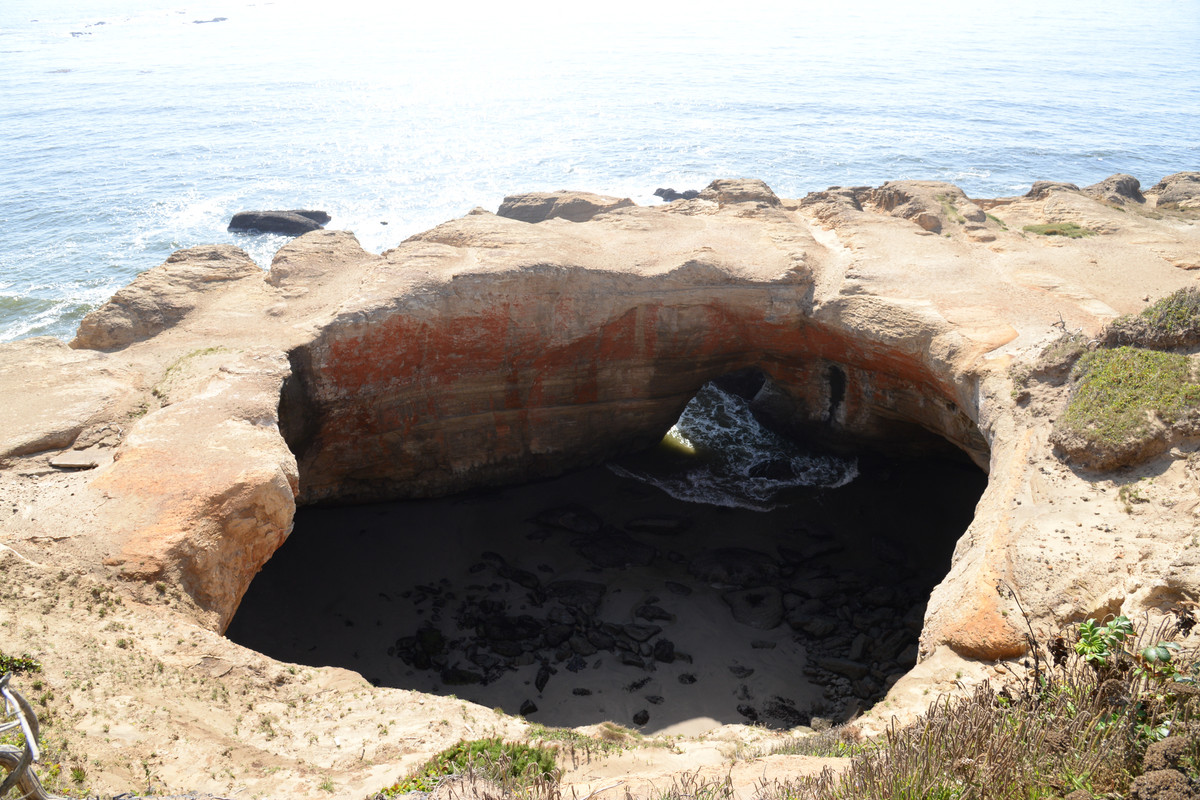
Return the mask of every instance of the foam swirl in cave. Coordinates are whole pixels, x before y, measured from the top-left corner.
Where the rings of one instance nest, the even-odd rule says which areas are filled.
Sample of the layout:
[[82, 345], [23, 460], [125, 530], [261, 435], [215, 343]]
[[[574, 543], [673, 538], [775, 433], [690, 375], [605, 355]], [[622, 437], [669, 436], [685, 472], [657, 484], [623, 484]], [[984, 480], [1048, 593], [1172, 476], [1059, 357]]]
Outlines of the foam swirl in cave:
[[857, 459], [819, 454], [759, 423], [746, 399], [709, 381], [696, 393], [658, 447], [646, 454], [619, 460], [608, 465], [616, 474], [649, 484], [682, 501], [767, 512], [780, 504], [779, 498], [786, 490], [801, 487], [831, 489], [846, 485], [858, 475]]

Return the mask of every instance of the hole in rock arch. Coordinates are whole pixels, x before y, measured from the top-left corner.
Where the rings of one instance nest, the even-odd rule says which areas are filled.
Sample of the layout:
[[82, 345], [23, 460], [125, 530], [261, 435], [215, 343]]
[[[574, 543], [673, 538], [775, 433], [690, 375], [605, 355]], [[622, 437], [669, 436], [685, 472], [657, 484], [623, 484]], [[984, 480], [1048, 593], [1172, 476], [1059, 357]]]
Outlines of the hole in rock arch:
[[[742, 370], [704, 386], [657, 448], [549, 480], [428, 500], [299, 510], [293, 535], [252, 583], [228, 632], [229, 638], [281, 660], [354, 669], [375, 684], [461, 697], [548, 725], [577, 726], [609, 720], [651, 731], [697, 732], [720, 723], [754, 722], [781, 729], [809, 723], [814, 716], [840, 720], [874, 703], [914, 662], [926, 599], [947, 571], [954, 545], [969, 523], [986, 480], [966, 458], [890, 458], [877, 452], [832, 456], [787, 439], [756, 418], [756, 400], [766, 381], [756, 370]], [[831, 411], [845, 391], [845, 374], [829, 370]]]

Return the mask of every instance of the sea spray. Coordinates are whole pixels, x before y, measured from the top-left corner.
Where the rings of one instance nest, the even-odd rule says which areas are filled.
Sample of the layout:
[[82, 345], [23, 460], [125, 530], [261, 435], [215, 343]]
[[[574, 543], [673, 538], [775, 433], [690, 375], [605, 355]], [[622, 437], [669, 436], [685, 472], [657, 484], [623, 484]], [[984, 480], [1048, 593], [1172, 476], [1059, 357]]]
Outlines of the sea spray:
[[661, 442], [652, 452], [608, 465], [614, 473], [653, 485], [675, 498], [689, 502], [766, 511], [776, 508], [781, 491], [797, 487], [834, 488], [847, 484], [858, 475], [857, 460], [817, 454], [762, 425], [753, 415], [748, 401], [709, 382], [702, 387]]

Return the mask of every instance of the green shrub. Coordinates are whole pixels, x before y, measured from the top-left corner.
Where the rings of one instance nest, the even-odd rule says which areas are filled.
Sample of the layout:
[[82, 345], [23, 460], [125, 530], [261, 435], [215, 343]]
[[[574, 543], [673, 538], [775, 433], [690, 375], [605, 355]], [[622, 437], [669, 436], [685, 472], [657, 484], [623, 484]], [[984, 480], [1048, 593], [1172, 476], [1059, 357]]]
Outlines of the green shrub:
[[1062, 236], [1067, 238], [1076, 239], [1096, 235], [1096, 231], [1082, 227], [1073, 222], [1058, 222], [1056, 223], [1029, 225], [1023, 226], [1024, 231], [1040, 235], [1051, 236]]
[[1130, 345], [1149, 348], [1162, 349], [1200, 345], [1200, 287], [1187, 287], [1157, 301], [1135, 315], [1126, 315], [1110, 323], [1103, 336], [1103, 341], [1106, 346]]
[[1055, 421], [1052, 439], [1072, 460], [1086, 467], [1108, 469], [1136, 462], [1164, 450], [1169, 438], [1161, 427], [1187, 428], [1195, 424], [1200, 405], [1200, 390], [1188, 356], [1127, 347], [1088, 352], [1077, 361], [1071, 375], [1074, 384], [1064, 413]]
[[505, 742], [499, 738], [488, 738], [461, 742], [437, 754], [412, 774], [379, 793], [388, 798], [414, 791], [431, 791], [447, 776], [470, 772], [501, 784], [509, 786], [556, 777], [556, 760], [554, 751], [548, 748], [521, 743]]
[[[985, 682], [971, 696], [953, 700], [941, 697], [910, 727], [889, 729], [886, 739], [853, 755], [850, 766], [841, 774], [828, 770], [820, 776], [777, 785], [762, 795], [765, 800], [921, 800], [928, 798], [970, 798], [974, 800], [1021, 800], [1062, 797], [1080, 789], [1095, 797], [1123, 797], [1134, 777], [1143, 772], [1146, 747], [1170, 734], [1185, 737], [1187, 754], [1200, 753], [1200, 731], [1194, 726], [1200, 710], [1194, 655], [1183, 656], [1171, 639], [1177, 631], [1137, 632], [1127, 618], [1119, 617], [1098, 625], [1093, 619], [1046, 643], [1030, 641], [1037, 657], [1026, 678], [997, 690]], [[1183, 764], [1195, 776], [1195, 757]]]
[[0, 651], [0, 675], [9, 672], [15, 674], [40, 672], [43, 666], [35, 659], [27, 654], [19, 656], [10, 656]]

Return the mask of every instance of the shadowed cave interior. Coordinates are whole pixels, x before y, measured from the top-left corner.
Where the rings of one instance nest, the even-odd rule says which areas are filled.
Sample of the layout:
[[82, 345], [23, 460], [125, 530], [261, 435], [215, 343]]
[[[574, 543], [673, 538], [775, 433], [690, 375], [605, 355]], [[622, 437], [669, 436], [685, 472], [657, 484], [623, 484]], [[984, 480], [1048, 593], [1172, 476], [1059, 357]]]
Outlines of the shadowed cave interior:
[[753, 416], [748, 401], [755, 387], [741, 376], [705, 385], [656, 449], [549, 480], [428, 500], [298, 510], [293, 534], [251, 585], [227, 633], [230, 639], [286, 662], [347, 667], [379, 685], [460, 697], [550, 726], [579, 726], [609, 720], [648, 732], [696, 733], [719, 724], [755, 722], [777, 729], [847, 719], [882, 698], [891, 684], [914, 664], [926, 601], [933, 586], [945, 576], [955, 544], [971, 520], [987, 477], [966, 458], [891, 458], [875, 452], [827, 455], [777, 434]]

